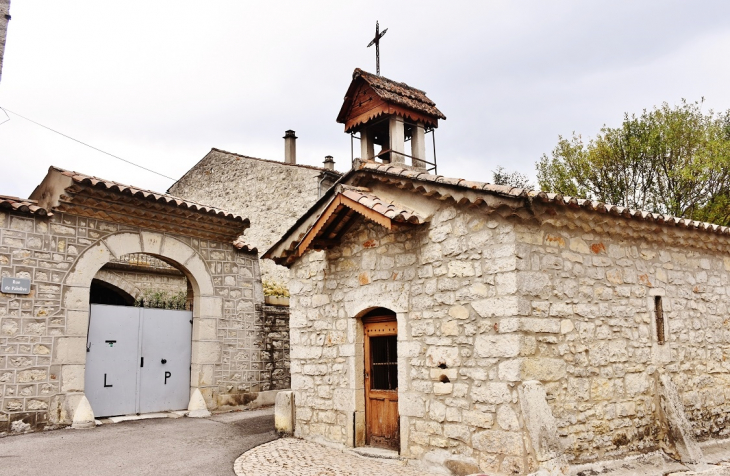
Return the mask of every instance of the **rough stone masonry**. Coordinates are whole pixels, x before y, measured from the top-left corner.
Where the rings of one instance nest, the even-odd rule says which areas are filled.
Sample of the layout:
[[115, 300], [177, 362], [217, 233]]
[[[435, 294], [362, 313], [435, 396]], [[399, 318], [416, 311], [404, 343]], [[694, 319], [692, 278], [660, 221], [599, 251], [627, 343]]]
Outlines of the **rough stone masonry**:
[[[730, 408], [730, 323], [730, 264], [728, 231], [639, 212], [635, 215], [581, 201], [581, 206], [566, 206], [572, 199], [543, 195], [528, 199], [526, 193], [487, 185], [435, 177], [383, 165], [364, 165], [365, 170], [351, 172], [342, 182], [360, 186], [396, 208], [408, 208], [428, 217], [427, 224], [387, 228], [362, 218], [336, 243], [324, 251], [308, 251], [298, 258], [294, 231], [266, 254], [283, 263], [291, 255], [291, 374], [296, 407], [295, 435], [351, 447], [359, 444], [363, 425], [363, 328], [358, 316], [375, 307], [385, 307], [397, 313], [399, 401], [401, 452], [405, 457], [445, 464], [457, 461], [485, 472], [528, 473], [561, 456], [571, 464], [673, 448], [660, 402], [659, 375], [667, 374], [676, 385], [695, 434], [700, 439], [726, 437], [730, 431], [726, 416]], [[559, 445], [543, 445], [526, 404], [542, 391], [554, 423]], [[310, 210], [314, 218], [326, 207], [325, 203]], [[489, 193], [473, 192], [479, 187], [494, 187]]]
[[286, 320], [264, 305], [257, 253], [231, 244], [246, 226], [245, 220], [204, 206], [53, 168], [37, 191], [39, 202], [0, 196], [0, 276], [31, 279], [31, 294], [0, 294], [0, 435], [71, 424], [74, 410], [84, 391], [85, 346], [89, 319], [89, 286], [101, 266], [132, 253], [148, 253], [175, 264], [185, 274], [193, 289], [193, 320], [191, 390], [200, 389], [210, 409], [244, 404], [264, 392], [288, 387], [288, 336]]

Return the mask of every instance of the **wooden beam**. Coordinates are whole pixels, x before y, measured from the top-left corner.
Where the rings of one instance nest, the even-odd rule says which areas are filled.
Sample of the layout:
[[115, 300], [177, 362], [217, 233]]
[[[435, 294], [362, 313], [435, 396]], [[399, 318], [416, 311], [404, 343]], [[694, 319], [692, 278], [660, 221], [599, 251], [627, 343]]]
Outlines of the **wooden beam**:
[[[326, 226], [330, 220], [336, 218], [335, 214], [342, 205], [354, 211], [368, 219], [390, 230], [393, 226], [391, 219], [345, 196], [340, 193], [334, 198], [300, 242], [298, 246], [297, 255], [302, 256], [307, 250], [315, 239]], [[341, 236], [343, 230], [339, 230], [338, 236]], [[355, 220], [349, 220], [350, 223]]]

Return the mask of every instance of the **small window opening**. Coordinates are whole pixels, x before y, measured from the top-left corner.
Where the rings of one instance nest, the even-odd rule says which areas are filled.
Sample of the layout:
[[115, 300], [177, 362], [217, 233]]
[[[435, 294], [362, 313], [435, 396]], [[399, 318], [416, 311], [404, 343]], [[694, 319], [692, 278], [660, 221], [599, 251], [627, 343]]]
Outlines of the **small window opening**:
[[662, 300], [661, 296], [655, 296], [655, 315], [657, 334], [657, 340], [660, 345], [665, 344], [665, 335], [664, 320], [662, 304]]
[[440, 382], [443, 383], [450, 383], [450, 379], [445, 375], [441, 375], [439, 379]]
[[447, 367], [448, 366], [444, 363], [441, 363], [437, 366], [441, 369], [446, 369]]

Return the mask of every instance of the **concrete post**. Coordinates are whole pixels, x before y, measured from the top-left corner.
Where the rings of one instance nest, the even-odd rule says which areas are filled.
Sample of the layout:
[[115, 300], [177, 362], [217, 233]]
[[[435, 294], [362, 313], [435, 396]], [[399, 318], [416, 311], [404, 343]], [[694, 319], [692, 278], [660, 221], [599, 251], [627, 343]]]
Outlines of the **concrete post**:
[[290, 164], [296, 164], [296, 140], [295, 131], [291, 130], [287, 130], [284, 137], [285, 141], [285, 163]]
[[373, 134], [366, 125], [360, 131], [361, 156], [361, 160], [372, 160], [375, 154], [374, 151]]
[[[391, 116], [389, 122], [390, 151], [404, 153], [405, 151], [405, 143], [403, 117], [395, 116]], [[391, 153], [390, 163], [395, 164], [405, 164], [405, 157], [398, 153]]]
[[426, 170], [426, 163], [416, 159], [426, 159], [425, 138], [425, 130], [423, 122], [418, 122], [413, 130], [411, 141], [411, 155], [413, 156], [412, 167]]

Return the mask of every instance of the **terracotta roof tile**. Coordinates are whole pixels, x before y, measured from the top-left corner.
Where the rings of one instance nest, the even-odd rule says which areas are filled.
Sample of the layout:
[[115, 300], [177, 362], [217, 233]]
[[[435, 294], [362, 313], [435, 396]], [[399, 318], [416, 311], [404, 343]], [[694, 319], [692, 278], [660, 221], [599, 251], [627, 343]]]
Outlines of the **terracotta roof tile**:
[[41, 216], [51, 216], [54, 214], [39, 206], [35, 200], [25, 199], [10, 196], [0, 195], [0, 209], [8, 209], [22, 213], [35, 214]]
[[236, 248], [247, 252], [256, 253], [258, 252], [257, 248], [250, 245], [243, 240], [243, 235], [232, 242], [233, 246]]
[[66, 176], [70, 177], [76, 183], [128, 194], [149, 200], [160, 202], [182, 208], [217, 216], [242, 222], [248, 222], [248, 219], [217, 208], [186, 200], [168, 194], [164, 194], [142, 189], [112, 181], [106, 180], [72, 171], [65, 170], [57, 167], [51, 167], [55, 170]]
[[391, 202], [384, 200], [373, 194], [368, 190], [361, 187], [352, 187], [341, 185], [341, 191], [342, 195], [396, 222], [416, 224], [421, 224], [427, 222], [427, 218], [417, 214], [416, 212], [410, 209], [391, 201]]
[[[408, 176], [409, 180], [424, 183], [431, 183], [473, 190], [480, 190], [484, 192], [502, 196], [517, 198], [529, 197], [550, 203], [571, 207], [579, 207], [590, 211], [607, 214], [617, 214], [628, 218], [655, 222], [659, 224], [673, 225], [691, 229], [696, 229], [721, 234], [730, 234], [730, 227], [695, 221], [679, 217], [657, 214], [642, 210], [631, 209], [608, 204], [598, 201], [566, 196], [556, 193], [548, 193], [540, 191], [527, 191], [523, 189], [508, 186], [469, 181], [428, 174], [421, 174], [417, 176]], [[363, 170], [392, 177], [394, 181], [406, 178], [400, 173], [400, 168], [371, 161], [361, 162], [359, 170]], [[411, 189], [418, 191], [418, 186]]]

